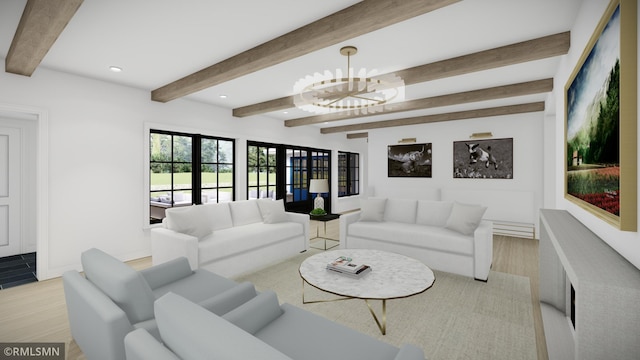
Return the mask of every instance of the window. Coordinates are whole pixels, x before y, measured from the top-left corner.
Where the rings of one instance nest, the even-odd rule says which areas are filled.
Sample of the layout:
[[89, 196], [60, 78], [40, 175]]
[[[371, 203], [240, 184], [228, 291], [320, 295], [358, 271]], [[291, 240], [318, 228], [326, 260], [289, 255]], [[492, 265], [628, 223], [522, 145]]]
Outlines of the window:
[[229, 201], [233, 201], [234, 173], [234, 140], [201, 135], [180, 133], [157, 130], [150, 130], [149, 153], [150, 171], [149, 175], [150, 207], [150, 224], [160, 222], [165, 216], [165, 210], [170, 207], [187, 206], [194, 204]]
[[264, 198], [269, 198], [276, 199], [277, 189], [277, 148], [272, 145], [248, 145], [247, 157], [248, 180], [247, 178], [248, 190], [247, 199]]
[[359, 194], [360, 181], [359, 180], [359, 153], [342, 152], [338, 152], [338, 197], [350, 196]]
[[[286, 210], [302, 212], [311, 211], [312, 199], [308, 192], [310, 178], [325, 178], [330, 179], [330, 162], [331, 152], [327, 150], [321, 150], [309, 148], [277, 144], [270, 144], [248, 141], [247, 146], [247, 198], [261, 198], [284, 199]], [[329, 194], [325, 194], [325, 208], [331, 204]]]

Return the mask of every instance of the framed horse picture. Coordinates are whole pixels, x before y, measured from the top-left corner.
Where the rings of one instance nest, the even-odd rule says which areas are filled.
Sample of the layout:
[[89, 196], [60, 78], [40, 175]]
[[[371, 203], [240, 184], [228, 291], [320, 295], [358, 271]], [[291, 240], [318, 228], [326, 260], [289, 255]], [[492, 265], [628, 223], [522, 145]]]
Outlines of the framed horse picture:
[[396, 145], [388, 145], [388, 177], [421, 177], [432, 178], [432, 143], [420, 143], [418, 144]]

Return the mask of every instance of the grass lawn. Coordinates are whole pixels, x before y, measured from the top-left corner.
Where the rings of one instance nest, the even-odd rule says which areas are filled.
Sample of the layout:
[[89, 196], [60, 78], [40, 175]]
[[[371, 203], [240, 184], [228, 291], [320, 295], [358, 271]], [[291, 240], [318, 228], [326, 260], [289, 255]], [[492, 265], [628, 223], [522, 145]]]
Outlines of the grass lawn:
[[[232, 186], [232, 173], [202, 173], [202, 183], [207, 185], [205, 186]], [[151, 190], [160, 189], [169, 189], [171, 182], [171, 173], [152, 173], [150, 179]], [[174, 184], [182, 184], [190, 186], [192, 173], [174, 173]], [[266, 184], [267, 174], [269, 183], [270, 184], [276, 184], [276, 178], [275, 174], [260, 173], [260, 178], [265, 186]], [[250, 186], [258, 185], [257, 181], [258, 175], [257, 173], [250, 173], [248, 181]], [[216, 180], [216, 175], [219, 175], [219, 185]]]

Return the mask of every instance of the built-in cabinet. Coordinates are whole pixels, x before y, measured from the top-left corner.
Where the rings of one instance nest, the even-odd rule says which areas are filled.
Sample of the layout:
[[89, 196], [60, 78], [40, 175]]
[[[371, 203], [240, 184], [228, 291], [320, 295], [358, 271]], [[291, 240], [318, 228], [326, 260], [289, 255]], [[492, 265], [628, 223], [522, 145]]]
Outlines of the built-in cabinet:
[[550, 360], [561, 359], [599, 360], [604, 359], [640, 359], [640, 270], [634, 266], [566, 211], [542, 209], [540, 213], [540, 297], [546, 341]]

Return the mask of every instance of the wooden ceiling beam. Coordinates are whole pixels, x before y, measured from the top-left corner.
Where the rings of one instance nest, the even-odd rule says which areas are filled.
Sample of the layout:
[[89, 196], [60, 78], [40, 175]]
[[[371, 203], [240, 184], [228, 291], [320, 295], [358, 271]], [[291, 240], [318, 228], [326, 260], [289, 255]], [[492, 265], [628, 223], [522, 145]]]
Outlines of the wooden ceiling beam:
[[405, 80], [405, 85], [409, 85], [444, 78], [456, 76], [486, 70], [559, 56], [567, 54], [570, 47], [570, 31], [556, 34], [492, 49], [448, 59], [395, 72], [399, 76]]
[[322, 128], [320, 133], [327, 134], [342, 132], [355, 131], [413, 125], [438, 122], [479, 118], [495, 116], [499, 116], [535, 112], [544, 111], [545, 107], [545, 102], [530, 103], [497, 107], [439, 114], [430, 115], [407, 118], [373, 122]]
[[343, 112], [330, 114], [313, 116], [288, 120], [284, 122], [285, 126], [290, 127], [316, 124], [372, 116], [439, 107], [506, 98], [549, 92], [553, 90], [553, 78], [539, 80], [470, 91], [413, 100], [395, 104], [391, 109], [386, 110], [382, 113], [371, 113], [354, 115], [347, 112]]
[[346, 135], [347, 139], [355, 139], [364, 138], [368, 138], [368, 132], [361, 132], [357, 133], [350, 133]]
[[5, 72], [27, 76], [31, 76], [83, 2], [83, 0], [28, 0], [15, 33], [5, 60]]
[[151, 96], [153, 101], [166, 102], [266, 68], [298, 57], [309, 53], [426, 13], [455, 3], [462, 0], [407, 0], [399, 1], [377, 0], [364, 0], [356, 4], [274, 39], [152, 91]]
[[[404, 80], [406, 86], [418, 83], [485, 70], [563, 55], [567, 54], [570, 46], [570, 32], [565, 32], [474, 53], [394, 72]], [[290, 96], [233, 109], [233, 116], [240, 117], [250, 116], [274, 111], [278, 111], [294, 107], [293, 96]]]

